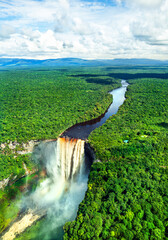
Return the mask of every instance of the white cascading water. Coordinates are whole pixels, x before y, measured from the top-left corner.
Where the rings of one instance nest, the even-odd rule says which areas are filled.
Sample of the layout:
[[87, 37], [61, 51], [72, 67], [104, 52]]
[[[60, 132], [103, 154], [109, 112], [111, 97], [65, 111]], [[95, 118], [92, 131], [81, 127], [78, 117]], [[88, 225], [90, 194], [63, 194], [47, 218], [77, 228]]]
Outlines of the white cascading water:
[[56, 155], [56, 160], [58, 168], [59, 171], [60, 169], [60, 177], [65, 181], [69, 180], [73, 180], [74, 176], [81, 170], [84, 158], [84, 141], [79, 139], [73, 139], [63, 138], [59, 138], [57, 142]]
[[[59, 199], [64, 192], [70, 189], [71, 185], [76, 182], [80, 181], [84, 173], [83, 171], [84, 159], [84, 144], [85, 144], [84, 140], [78, 139], [60, 138], [55, 142], [51, 142], [43, 143], [40, 147], [40, 156], [46, 168], [48, 178], [41, 183], [40, 185], [32, 195], [33, 201], [38, 205], [40, 204], [41, 206], [46, 205], [46, 202], [50, 203], [56, 199]], [[36, 158], [36, 153], [35, 156]]]
[[85, 141], [80, 139], [60, 138], [56, 141], [41, 143], [35, 151], [33, 157], [38, 161], [42, 161], [42, 162], [46, 169], [47, 177], [28, 198], [25, 199], [26, 206], [30, 208], [34, 208], [37, 213], [44, 210], [46, 213], [46, 218], [45, 229], [43, 226], [40, 230], [36, 239], [40, 239], [40, 237], [45, 240], [49, 240], [53, 239], [60, 240], [62, 239], [63, 231], [62, 226], [68, 221], [74, 220], [76, 216], [79, 203], [83, 200], [85, 193], [87, 189], [88, 173], [85, 168], [85, 162], [84, 149]]

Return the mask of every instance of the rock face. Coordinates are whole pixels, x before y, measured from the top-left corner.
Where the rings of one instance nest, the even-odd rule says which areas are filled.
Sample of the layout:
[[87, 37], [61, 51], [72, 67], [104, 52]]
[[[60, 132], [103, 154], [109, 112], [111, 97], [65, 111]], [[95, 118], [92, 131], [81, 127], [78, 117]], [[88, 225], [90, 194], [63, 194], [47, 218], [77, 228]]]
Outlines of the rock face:
[[17, 143], [17, 141], [15, 141], [13, 142], [8, 140], [7, 143], [1, 143], [0, 147], [1, 147], [2, 150], [6, 148], [7, 147], [9, 147], [9, 149], [13, 150], [17, 147], [15, 146], [18, 146], [21, 144]]
[[28, 176], [28, 175], [32, 175], [34, 173], [38, 171], [38, 170], [39, 169], [35, 168], [32, 170], [31, 171], [27, 168], [25, 163], [23, 161], [23, 167], [25, 170], [25, 174], [21, 176], [18, 178], [18, 176], [16, 175], [11, 177], [11, 175], [7, 178], [2, 180], [1, 182], [0, 180], [0, 189], [4, 189], [8, 184], [11, 185], [15, 183], [18, 179]]
[[[0, 144], [0, 149], [2, 150], [2, 154], [3, 154], [3, 150], [5, 150], [5, 148], [9, 148], [12, 152], [14, 154], [16, 154], [16, 156], [13, 157], [16, 158], [18, 154], [25, 154], [32, 153], [33, 150], [35, 145], [37, 145], [41, 142], [37, 140], [31, 140], [26, 143], [21, 143], [21, 144], [16, 141], [13, 142], [8, 140], [7, 142], [3, 143]], [[9, 184], [13, 183], [17, 180], [17, 176], [12, 176], [14, 177], [9, 176], [9, 177], [0, 181], [0, 189], [6, 188], [5, 187]], [[35, 169], [32, 171], [28, 170], [25, 163], [23, 163], [23, 167], [25, 170], [25, 175], [23, 176], [22, 177], [33, 174], [33, 173], [37, 171], [37, 169]], [[19, 151], [17, 150], [18, 148], [22, 150]]]
[[2, 148], [0, 149], [4, 149], [6, 147], [6, 143], [1, 143], [0, 147]]
[[[5, 148], [8, 148], [13, 151], [12, 152], [13, 154], [17, 154], [13, 157], [16, 158], [17, 158], [18, 153], [20, 155], [32, 153], [35, 146], [37, 146], [42, 141], [38, 140], [31, 140], [26, 143], [21, 143], [21, 144], [16, 141], [13, 142], [9, 140], [8, 141], [4, 143], [0, 143], [0, 149], [2, 150], [2, 154], [3, 154], [3, 150], [5, 150]], [[15, 176], [11, 178], [11, 176], [9, 176], [9, 177], [0, 181], [0, 189], [1, 189], [5, 188], [8, 184], [13, 183], [14, 183], [17, 178], [17, 176]], [[25, 175], [22, 176], [22, 177], [33, 174], [34, 173], [38, 170], [37, 169], [33, 169], [31, 172], [29, 169], [28, 170], [25, 163], [23, 163], [23, 167], [25, 170]], [[56, 139], [51, 139], [43, 141], [44, 142], [56, 141]], [[22, 150], [17, 150], [17, 149], [21, 149]]]
[[30, 211], [19, 220], [12, 225], [9, 229], [2, 237], [1, 239], [4, 240], [11, 240], [15, 239], [17, 235], [21, 233], [27, 228], [31, 226], [34, 222], [38, 220], [44, 216], [44, 213], [38, 214], [39, 215], [32, 213], [34, 212], [30, 210]]
[[10, 175], [9, 177], [1, 181], [0, 182], [0, 189], [5, 188], [8, 184], [10, 180]]
[[[13, 153], [24, 154], [31, 153], [33, 150], [34, 146], [40, 143], [40, 141], [38, 140], [31, 140], [26, 143], [19, 144], [17, 141], [11, 142], [13, 141], [8, 141], [4, 143], [2, 143], [1, 142], [0, 147], [3, 151], [7, 146], [10, 150], [13, 150]], [[23, 149], [18, 151], [16, 149], [17, 147], [21, 149]]]
[[91, 163], [95, 162], [96, 158], [94, 151], [91, 147], [89, 143], [87, 142], [85, 142], [85, 155], [90, 159]]
[[37, 140], [31, 140], [26, 143], [22, 143], [22, 147], [24, 149], [21, 151], [17, 151], [18, 154], [23, 154], [32, 153], [33, 150], [35, 145], [37, 145], [41, 142]]

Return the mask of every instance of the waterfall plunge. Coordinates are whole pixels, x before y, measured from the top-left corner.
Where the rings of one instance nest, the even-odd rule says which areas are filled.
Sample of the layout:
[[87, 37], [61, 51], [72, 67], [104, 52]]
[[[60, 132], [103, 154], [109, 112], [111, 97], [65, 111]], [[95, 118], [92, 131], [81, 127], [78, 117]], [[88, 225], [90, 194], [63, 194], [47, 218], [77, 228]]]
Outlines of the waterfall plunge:
[[47, 204], [45, 203], [51, 203], [57, 199], [59, 199], [65, 191], [69, 191], [72, 185], [78, 182], [85, 177], [84, 170], [84, 146], [85, 142], [79, 139], [59, 138], [56, 142], [52, 142], [42, 143], [34, 153], [34, 156], [38, 161], [41, 160], [46, 169], [47, 175], [48, 176], [46, 180], [44, 180], [32, 195], [33, 201], [36, 202], [36, 206], [40, 205], [42, 206]]
[[37, 146], [33, 154], [33, 158], [38, 162], [41, 162], [45, 168], [47, 173], [47, 177], [37, 188], [25, 201], [27, 206], [32, 209], [33, 208], [35, 212], [40, 213], [44, 210], [46, 213], [45, 228], [43, 224], [35, 239], [54, 240], [61, 240], [63, 235], [63, 225], [68, 221], [74, 220], [76, 216], [77, 212], [78, 206], [83, 199], [87, 189], [87, 185], [89, 170], [86, 171], [84, 149], [85, 141], [78, 139], [59, 138], [57, 141], [42, 143]]
[[58, 169], [60, 173], [60, 177], [65, 181], [69, 180], [73, 180], [74, 176], [79, 172], [81, 173], [84, 157], [84, 141], [79, 139], [70, 139], [70, 140], [67, 138], [59, 138], [57, 142], [57, 149], [56, 147], [57, 155], [57, 161], [56, 159]]

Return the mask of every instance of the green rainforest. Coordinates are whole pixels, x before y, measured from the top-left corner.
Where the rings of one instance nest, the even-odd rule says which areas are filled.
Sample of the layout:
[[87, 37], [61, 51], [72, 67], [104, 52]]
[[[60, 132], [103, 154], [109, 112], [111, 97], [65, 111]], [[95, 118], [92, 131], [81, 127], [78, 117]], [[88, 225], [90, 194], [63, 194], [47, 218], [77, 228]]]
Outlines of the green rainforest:
[[[84, 199], [79, 205], [76, 220], [67, 222], [64, 226], [64, 240], [108, 240], [164, 240], [168, 239], [168, 135], [168, 67], [112, 67], [78, 67], [62, 68], [16, 69], [0, 71], [0, 140], [1, 144], [0, 157], [0, 182], [9, 178], [8, 186], [0, 189], [0, 234], [14, 221], [18, 215], [19, 209], [18, 204], [21, 200], [25, 181], [30, 180], [32, 190], [36, 188], [36, 179], [39, 173], [37, 164], [32, 161], [31, 154], [18, 154], [24, 149], [23, 144], [31, 140], [38, 140], [57, 139], [59, 135], [74, 124], [84, 122], [98, 117], [107, 110], [113, 99], [108, 92], [121, 86], [121, 79], [126, 79], [128, 84], [125, 101], [117, 113], [108, 119], [103, 125], [92, 132], [87, 141], [95, 153], [95, 159], [90, 171], [87, 190]], [[38, 221], [33, 226], [15, 239], [36, 239], [28, 237], [28, 231], [34, 228], [38, 231]], [[10, 142], [18, 144], [13, 151], [9, 146]], [[27, 176], [26, 171], [30, 172]]]

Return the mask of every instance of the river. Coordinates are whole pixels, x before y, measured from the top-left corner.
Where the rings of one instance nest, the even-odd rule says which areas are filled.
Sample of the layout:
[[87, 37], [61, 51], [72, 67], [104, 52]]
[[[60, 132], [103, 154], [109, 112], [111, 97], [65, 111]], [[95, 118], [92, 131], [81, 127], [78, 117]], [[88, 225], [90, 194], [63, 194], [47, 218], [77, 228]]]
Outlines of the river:
[[125, 94], [128, 84], [125, 80], [123, 80], [121, 81], [122, 87], [115, 89], [109, 93], [113, 96], [113, 101], [111, 105], [110, 105], [108, 109], [104, 114], [97, 118], [96, 119], [81, 123], [75, 125], [65, 131], [61, 136], [62, 137], [68, 137], [72, 138], [83, 139], [83, 140], [87, 139], [90, 133], [95, 129], [99, 127], [104, 124], [109, 117], [117, 113], [117, 112], [119, 108], [123, 103], [125, 99]]
[[34, 192], [24, 198], [23, 198], [21, 211], [25, 208], [25, 213], [16, 220], [14, 224], [10, 226], [2, 237], [3, 240], [10, 240], [14, 239], [18, 232], [20, 234], [26, 230], [29, 226], [45, 215], [45, 221], [39, 222], [40, 228], [33, 230], [30, 229], [29, 234], [25, 237], [24, 233], [22, 238], [34, 240], [40, 239], [47, 240], [59, 240], [63, 239], [63, 227], [66, 222], [74, 220], [76, 217], [79, 204], [83, 200], [86, 191], [89, 172], [88, 163], [90, 161], [86, 153], [86, 144], [84, 140], [86, 140], [91, 132], [96, 128], [104, 124], [107, 119], [114, 114], [116, 114], [119, 108], [123, 103], [125, 99], [125, 94], [128, 84], [125, 80], [121, 81], [122, 86], [109, 93], [113, 95], [113, 102], [105, 113], [98, 118], [90, 121], [75, 125], [64, 132], [57, 141], [45, 142], [40, 143], [35, 149], [32, 156], [37, 162], [43, 166], [47, 174], [46, 179], [38, 186]]

